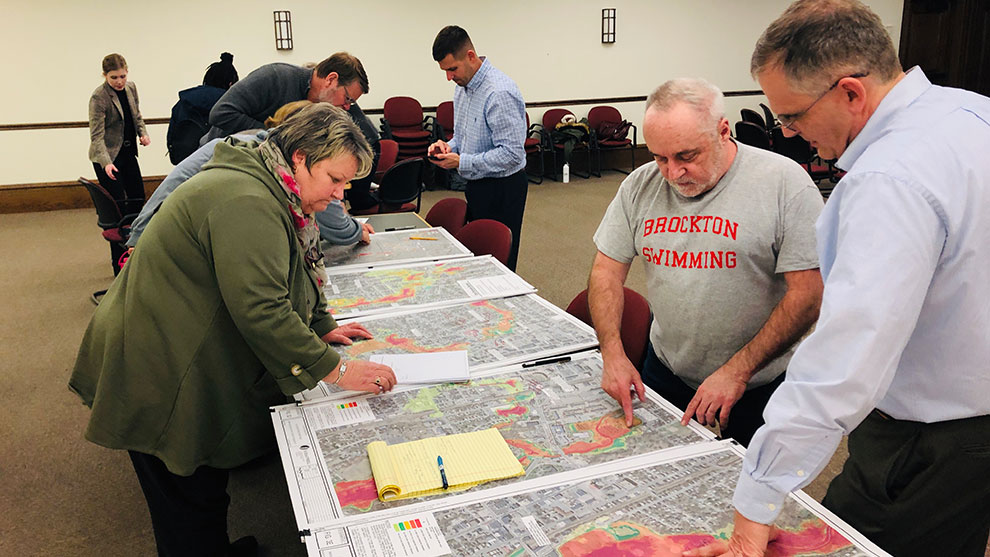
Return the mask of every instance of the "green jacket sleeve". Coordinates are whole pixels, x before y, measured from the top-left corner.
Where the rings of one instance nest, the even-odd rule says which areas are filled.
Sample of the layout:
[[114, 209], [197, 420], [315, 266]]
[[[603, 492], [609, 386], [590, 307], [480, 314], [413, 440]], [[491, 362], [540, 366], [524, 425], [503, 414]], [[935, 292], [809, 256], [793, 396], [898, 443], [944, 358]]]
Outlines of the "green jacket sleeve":
[[[281, 214], [282, 208], [272, 199], [246, 195], [237, 197], [211, 211], [200, 233], [206, 236], [202, 242], [210, 251], [220, 293], [235, 325], [247, 343], [266, 368], [276, 379], [282, 392], [289, 395], [314, 387], [338, 365], [339, 355], [320, 339], [323, 329], [332, 324], [332, 318], [312, 314], [321, 296], [306, 273], [288, 218]], [[318, 328], [314, 330], [309, 323], [314, 323]]]
[[320, 338], [338, 326], [335, 320], [329, 313], [326, 308], [327, 304], [323, 294], [321, 291], [318, 307], [314, 313], [314, 317], [311, 326], [312, 329]]

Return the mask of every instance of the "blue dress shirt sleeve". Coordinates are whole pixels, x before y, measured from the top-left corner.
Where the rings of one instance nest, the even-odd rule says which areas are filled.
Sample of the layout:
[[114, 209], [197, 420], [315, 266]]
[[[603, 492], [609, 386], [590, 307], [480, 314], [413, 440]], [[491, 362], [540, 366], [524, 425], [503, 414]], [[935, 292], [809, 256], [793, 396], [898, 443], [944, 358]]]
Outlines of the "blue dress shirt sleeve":
[[913, 333], [946, 239], [946, 227], [937, 204], [925, 188], [875, 171], [847, 176], [834, 192], [818, 223], [822, 267], [825, 289], [818, 327], [798, 348], [788, 367], [787, 379], [774, 394], [765, 410], [766, 425], [757, 432], [749, 446], [733, 501], [740, 513], [757, 522], [769, 524], [777, 517], [787, 494], [808, 484], [825, 467], [843, 435], [855, 428], [884, 396], [893, 379], [903, 351]]
[[488, 175], [502, 176], [518, 167], [525, 159], [524, 143], [526, 134], [525, 121], [525, 105], [522, 98], [508, 91], [496, 91], [489, 96], [485, 105], [484, 114], [485, 123], [490, 130], [493, 148], [479, 153], [460, 155], [459, 172], [465, 176]]

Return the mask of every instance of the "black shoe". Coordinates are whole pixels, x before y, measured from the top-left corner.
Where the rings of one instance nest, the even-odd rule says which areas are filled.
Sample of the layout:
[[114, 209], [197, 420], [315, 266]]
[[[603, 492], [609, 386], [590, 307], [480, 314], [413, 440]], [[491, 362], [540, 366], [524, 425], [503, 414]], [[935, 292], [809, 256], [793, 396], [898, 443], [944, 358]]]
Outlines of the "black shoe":
[[231, 557], [256, 557], [258, 554], [258, 542], [254, 536], [244, 536], [229, 544], [228, 555]]

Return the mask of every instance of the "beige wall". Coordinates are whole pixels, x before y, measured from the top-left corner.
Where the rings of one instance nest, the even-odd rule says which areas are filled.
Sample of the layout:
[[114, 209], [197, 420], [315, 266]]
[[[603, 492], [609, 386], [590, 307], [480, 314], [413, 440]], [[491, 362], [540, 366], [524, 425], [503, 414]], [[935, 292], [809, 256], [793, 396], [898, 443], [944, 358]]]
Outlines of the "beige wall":
[[[86, 120], [88, 95], [101, 83], [100, 60], [109, 52], [120, 52], [129, 61], [130, 79], [138, 85], [144, 117], [167, 117], [179, 90], [199, 84], [206, 66], [226, 50], [235, 54], [235, 65], [242, 76], [263, 63], [281, 61], [299, 64], [320, 60], [336, 50], [348, 50], [361, 58], [370, 76], [371, 92], [359, 101], [365, 108], [379, 108], [390, 95], [410, 95], [431, 106], [451, 97], [453, 84], [447, 83], [430, 55], [432, 41], [441, 26], [454, 22], [468, 29], [479, 51], [517, 81], [527, 101], [644, 95], [667, 78], [685, 75], [703, 76], [726, 90], [758, 89], [748, 74], [748, 59], [759, 32], [788, 5], [788, 0], [621, 0], [604, 3], [585, 0], [417, 1], [379, 0], [358, 1], [286, 0], [282, 2], [187, 0], [155, 2], [36, 0], [8, 5], [2, 73], [6, 83], [0, 91], [0, 124]], [[0, 152], [4, 153], [0, 184], [60, 181], [94, 174], [87, 159], [88, 133], [85, 129], [27, 131], [0, 131]], [[165, 152], [165, 125], [150, 126], [152, 145], [139, 151], [144, 175], [166, 174], [171, 168]], [[291, 9], [295, 49], [287, 53], [274, 50], [272, 9]], [[902, 0], [869, 1], [898, 40]], [[600, 17], [602, 7], [617, 7], [617, 43], [600, 44]], [[731, 121], [742, 106], [755, 107], [763, 98], [749, 97], [726, 102]], [[627, 118], [639, 124], [642, 107], [637, 103], [618, 106]], [[587, 114], [588, 106], [571, 107], [579, 117]], [[537, 122], [545, 109], [530, 109], [532, 119]]]

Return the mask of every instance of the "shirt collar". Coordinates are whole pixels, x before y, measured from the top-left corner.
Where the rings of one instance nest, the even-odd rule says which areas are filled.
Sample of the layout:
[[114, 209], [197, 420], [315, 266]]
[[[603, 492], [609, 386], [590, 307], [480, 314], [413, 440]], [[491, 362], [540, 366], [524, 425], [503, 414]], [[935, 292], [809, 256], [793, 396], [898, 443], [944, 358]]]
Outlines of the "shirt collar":
[[485, 77], [490, 70], [491, 66], [487, 60], [487, 57], [481, 57], [483, 63], [469, 82], [465, 87], [468, 92], [472, 92], [478, 88], [484, 81]]
[[909, 70], [901, 81], [896, 84], [884, 97], [861, 131], [848, 146], [836, 163], [838, 167], [847, 170], [851, 168], [867, 148], [871, 144], [881, 135], [883, 131], [898, 112], [913, 102], [932, 86], [930, 82], [920, 67], [916, 66]]

